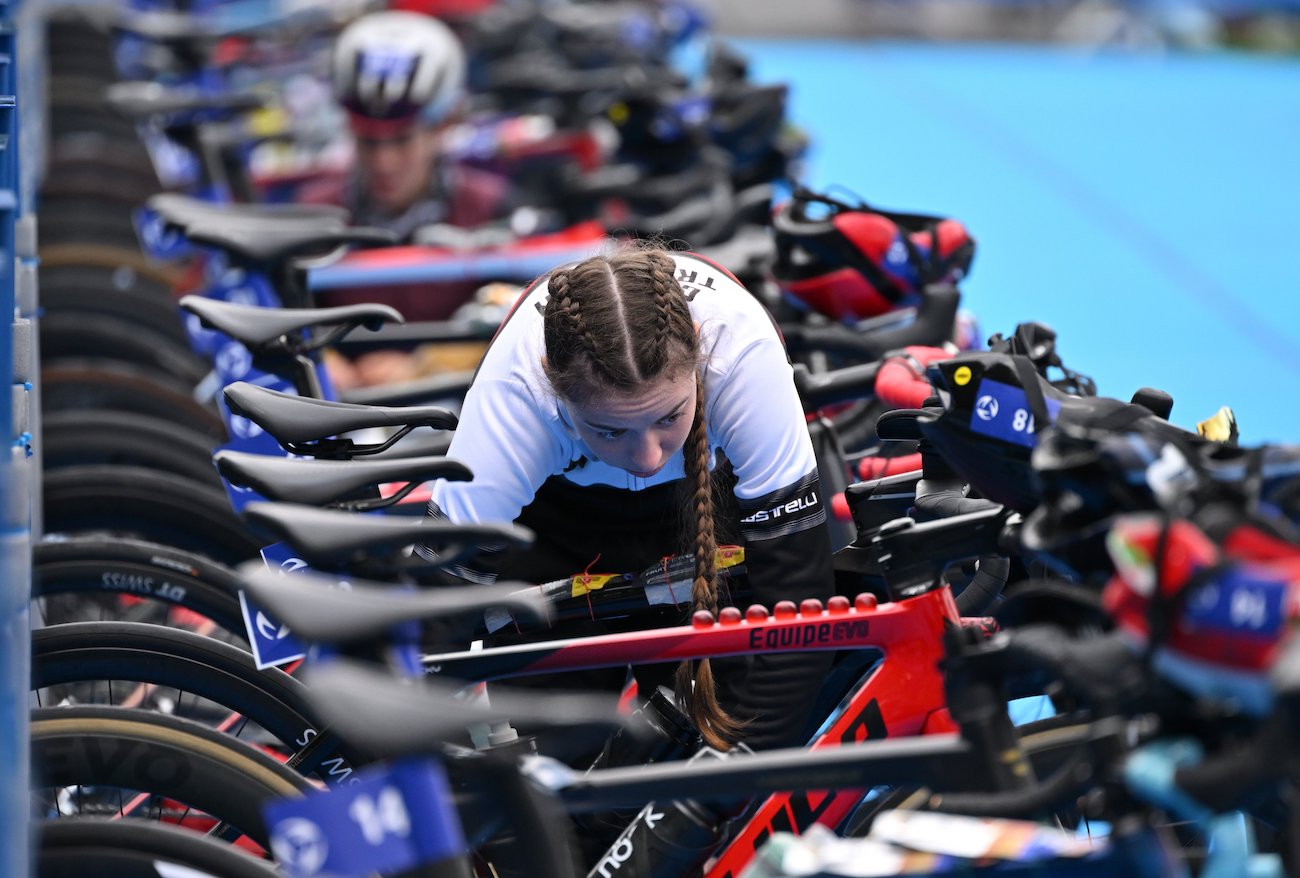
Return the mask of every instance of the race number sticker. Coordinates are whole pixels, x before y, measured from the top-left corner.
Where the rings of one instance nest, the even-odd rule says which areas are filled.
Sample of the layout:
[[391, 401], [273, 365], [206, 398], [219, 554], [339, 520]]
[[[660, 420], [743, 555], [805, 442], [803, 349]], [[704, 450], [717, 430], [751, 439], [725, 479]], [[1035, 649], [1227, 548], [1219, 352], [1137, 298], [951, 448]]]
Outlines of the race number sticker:
[[1289, 586], [1285, 580], [1262, 571], [1255, 572], [1247, 568], [1236, 568], [1227, 571], [1214, 581], [1203, 585], [1187, 600], [1183, 619], [1189, 627], [1209, 629], [1224, 633], [1248, 635], [1272, 640], [1280, 636], [1287, 621], [1286, 602]]
[[[250, 599], [245, 590], [240, 589], [238, 593], [248, 641], [258, 670], [284, 665], [305, 657], [308, 651], [307, 646], [286, 627]], [[292, 554], [292, 549], [285, 543], [275, 543], [263, 548], [261, 552], [264, 560], [270, 569], [277, 569], [287, 576], [306, 567], [306, 563]]]
[[[1021, 388], [986, 378], [982, 378], [979, 385], [974, 410], [971, 416], [970, 427], [972, 431], [1005, 441], [1033, 448], [1036, 443], [1036, 430], [1042, 426], [1035, 423], [1035, 418], [1029, 407], [1026, 395]], [[1060, 402], [1046, 397], [1045, 402], [1050, 418], [1054, 421], [1060, 409]]]
[[267, 805], [264, 810], [271, 837], [271, 848], [281, 869], [294, 878], [328, 875], [337, 878], [362, 878], [377, 873], [388, 874], [464, 854], [466, 846], [445, 773], [439, 764], [426, 759], [411, 758], [358, 771], [356, 783], [313, 792], [299, 798], [278, 800]]

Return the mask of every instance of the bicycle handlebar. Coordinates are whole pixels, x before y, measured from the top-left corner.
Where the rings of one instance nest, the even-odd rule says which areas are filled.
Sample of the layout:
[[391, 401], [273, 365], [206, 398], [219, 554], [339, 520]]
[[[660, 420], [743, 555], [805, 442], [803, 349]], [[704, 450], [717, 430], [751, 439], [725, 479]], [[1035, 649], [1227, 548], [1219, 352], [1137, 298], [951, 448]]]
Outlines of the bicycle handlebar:
[[873, 333], [864, 333], [839, 324], [823, 327], [783, 326], [787, 347], [793, 351], [823, 350], [861, 356], [865, 359], [878, 360], [888, 352], [914, 345], [937, 345], [949, 339], [960, 301], [960, 292], [953, 286], [929, 286], [926, 290], [913, 322], [901, 328]]
[[931, 363], [952, 356], [945, 348], [920, 346], [908, 346], [901, 354], [888, 357], [881, 365], [875, 388], [877, 397], [894, 409], [920, 409], [935, 392], [925, 374], [925, 367]]
[[795, 386], [806, 411], [814, 411], [823, 407], [873, 395], [880, 363], [872, 362], [823, 373], [811, 373], [803, 363], [793, 365]]

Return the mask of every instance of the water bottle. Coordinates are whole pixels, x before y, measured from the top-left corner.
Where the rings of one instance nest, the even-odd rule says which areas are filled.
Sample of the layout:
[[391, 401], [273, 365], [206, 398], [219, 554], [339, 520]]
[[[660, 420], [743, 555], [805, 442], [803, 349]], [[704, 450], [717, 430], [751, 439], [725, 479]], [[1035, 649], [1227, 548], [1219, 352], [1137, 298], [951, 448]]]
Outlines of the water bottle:
[[[645, 806], [590, 869], [587, 878], [678, 878], [682, 875], [699, 874], [704, 864], [724, 841], [728, 822], [744, 810], [745, 803], [713, 804], [684, 799], [661, 803], [653, 802]], [[726, 753], [704, 746], [690, 760], [730, 758], [733, 754], [749, 751], [743, 746]]]
[[[613, 735], [588, 770], [596, 770], [669, 761], [685, 757], [699, 745], [699, 735], [684, 714], [677, 708], [671, 692], [663, 687], [656, 687], [647, 700], [630, 717], [628, 725]], [[636, 814], [625, 810], [578, 815], [574, 817], [575, 829], [586, 862], [590, 863], [606, 853], [621, 831]]]

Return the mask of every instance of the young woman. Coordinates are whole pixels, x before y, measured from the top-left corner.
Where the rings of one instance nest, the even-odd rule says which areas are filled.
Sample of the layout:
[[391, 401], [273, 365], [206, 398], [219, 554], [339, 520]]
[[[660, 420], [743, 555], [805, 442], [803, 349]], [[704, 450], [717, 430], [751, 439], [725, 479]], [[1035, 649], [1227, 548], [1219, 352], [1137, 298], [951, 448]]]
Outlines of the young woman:
[[[473, 481], [435, 484], [429, 512], [456, 522], [516, 521], [537, 533], [535, 546], [509, 557], [486, 557], [454, 572], [475, 581], [498, 577], [538, 582], [575, 574], [599, 560], [599, 570], [640, 570], [684, 549], [695, 556], [694, 607], [717, 610], [714, 554], [721, 528], [743, 543], [755, 600], [770, 607], [779, 600], [826, 599], [832, 594], [831, 549], [812, 445], [781, 340], [763, 306], [726, 271], [693, 254], [631, 249], [555, 270], [528, 288], [492, 342], [466, 400], [448, 455], [471, 467]], [[741, 739], [754, 749], [800, 745], [808, 708], [830, 659], [827, 653], [804, 653], [723, 662], [716, 691], [708, 661], [678, 668], [676, 690], [704, 738], [716, 747]], [[715, 482], [729, 487], [715, 498]]]

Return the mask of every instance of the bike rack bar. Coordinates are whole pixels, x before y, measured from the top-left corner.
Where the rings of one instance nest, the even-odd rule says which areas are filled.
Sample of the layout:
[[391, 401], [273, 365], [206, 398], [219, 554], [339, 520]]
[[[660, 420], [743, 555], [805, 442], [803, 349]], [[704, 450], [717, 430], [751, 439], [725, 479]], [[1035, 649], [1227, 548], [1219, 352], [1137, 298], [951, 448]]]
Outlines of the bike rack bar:
[[36, 385], [38, 379], [35, 217], [30, 213], [44, 161], [42, 151], [44, 124], [42, 69], [46, 0], [0, 0], [0, 310], [9, 326], [0, 325], [0, 531], [0, 763], [10, 771], [6, 784], [0, 785], [0, 875], [26, 876], [31, 870], [29, 733], [30, 607], [33, 521], [39, 521], [39, 459], [32, 456], [39, 430]]

